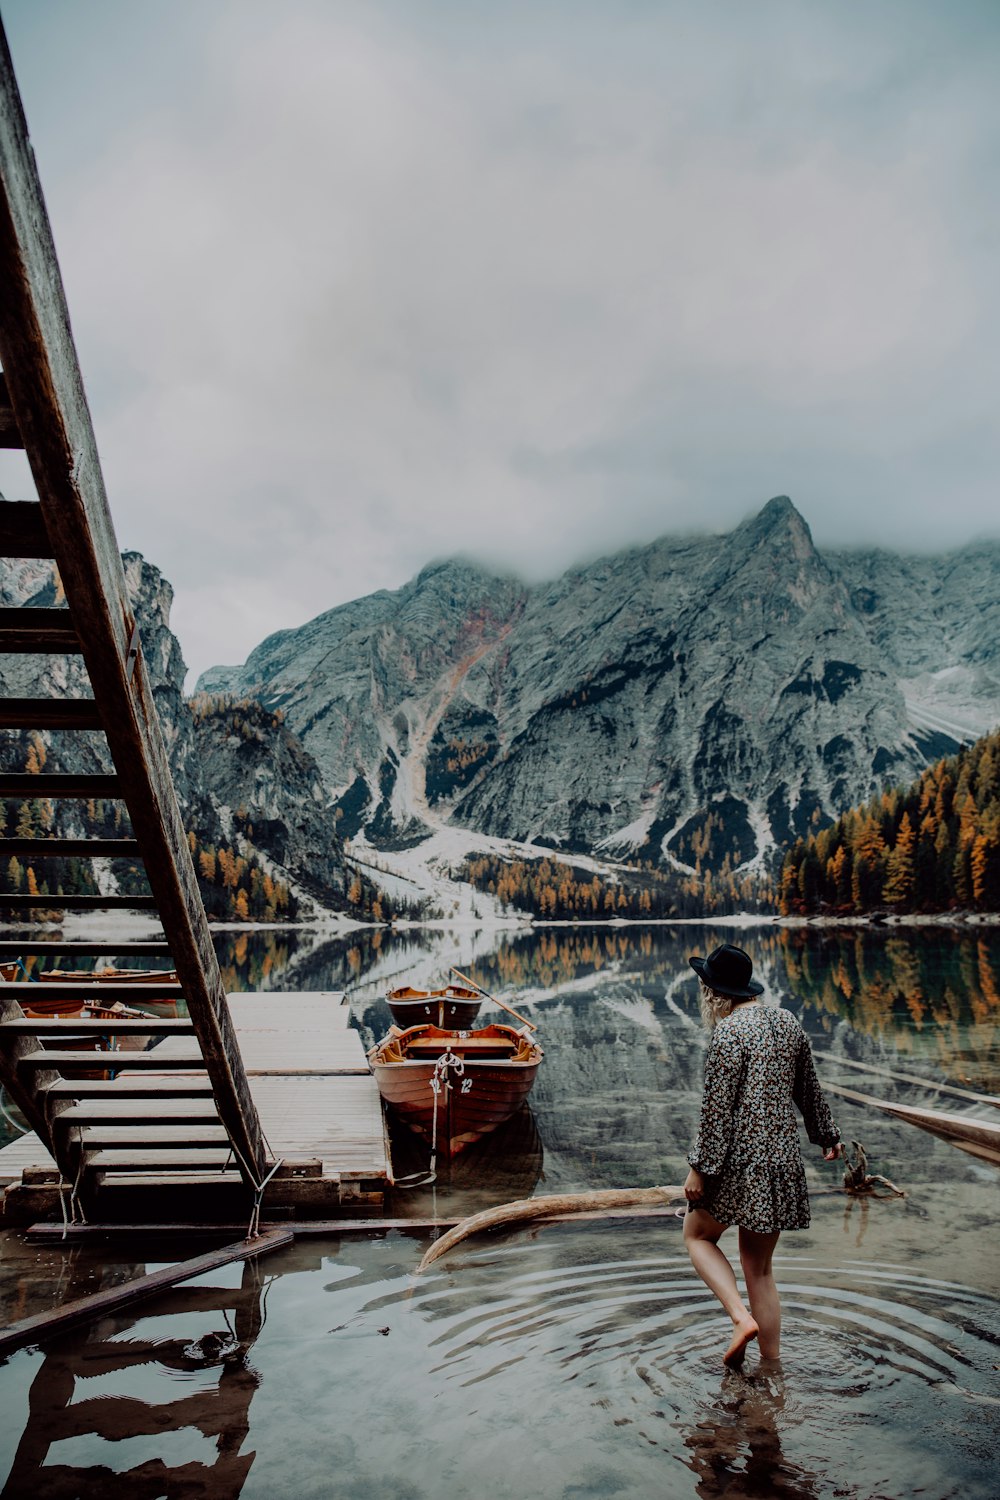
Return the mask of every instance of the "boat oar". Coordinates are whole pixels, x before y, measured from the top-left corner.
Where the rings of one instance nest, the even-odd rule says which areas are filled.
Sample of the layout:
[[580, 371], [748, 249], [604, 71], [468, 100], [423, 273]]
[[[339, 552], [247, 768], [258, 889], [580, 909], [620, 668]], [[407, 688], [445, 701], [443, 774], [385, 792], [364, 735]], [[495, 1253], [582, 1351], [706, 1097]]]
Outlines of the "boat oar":
[[474, 980], [463, 974], [456, 968], [452, 967], [451, 972], [457, 976], [462, 983], [471, 987], [484, 997], [533, 1031], [537, 1029], [536, 1025], [477, 984]]
[[663, 1207], [686, 1200], [681, 1186], [658, 1186], [638, 1189], [607, 1189], [527, 1198], [502, 1204], [463, 1219], [430, 1247], [417, 1268], [417, 1275], [461, 1241], [470, 1236], [500, 1226], [538, 1219], [577, 1213], [610, 1213], [623, 1208], [644, 1207]]

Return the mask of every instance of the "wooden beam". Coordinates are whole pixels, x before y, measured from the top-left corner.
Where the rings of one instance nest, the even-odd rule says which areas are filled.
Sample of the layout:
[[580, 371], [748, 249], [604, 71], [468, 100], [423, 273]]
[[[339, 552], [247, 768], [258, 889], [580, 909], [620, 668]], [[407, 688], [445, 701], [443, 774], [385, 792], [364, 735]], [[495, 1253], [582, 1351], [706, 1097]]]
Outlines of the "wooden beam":
[[74, 895], [52, 894], [42, 897], [20, 893], [0, 893], [0, 909], [35, 909], [45, 911], [150, 910], [156, 910], [156, 898], [151, 895]]
[[150, 881], [198, 1035], [221, 1114], [250, 1180], [263, 1178], [267, 1156], [259, 1119], [246, 1077], [169, 770], [150, 680], [141, 654], [130, 660], [129, 646], [135, 626], [74, 343], [52, 235], [5, 36], [0, 29], [0, 284], [5, 289], [0, 310], [0, 357], [65, 593], [83, 645], [83, 656], [96, 699], [101, 703], [108, 741], [134, 829], [142, 845]]
[[47, 774], [19, 773], [0, 773], [0, 797], [31, 799], [48, 798], [52, 799], [75, 798], [114, 800], [120, 797], [120, 786], [116, 775], [60, 773]]
[[212, 1099], [212, 1085], [205, 1072], [187, 1073], [177, 1073], [174, 1077], [158, 1075], [148, 1078], [85, 1079], [65, 1080], [55, 1075], [45, 1088], [45, 1099], [69, 1103], [83, 1099], [144, 1100]]
[[161, 1100], [156, 1102], [131, 1099], [105, 1098], [89, 1102], [72, 1104], [59, 1115], [59, 1125], [65, 1126], [105, 1124], [160, 1125], [174, 1124], [218, 1124], [218, 1115], [211, 1101], [189, 1099]]
[[158, 1055], [159, 1049], [139, 1051], [74, 1051], [51, 1048], [27, 1051], [18, 1060], [19, 1067], [47, 1070], [56, 1069], [63, 1074], [70, 1074], [81, 1069], [92, 1070], [95, 1066], [104, 1067], [111, 1071], [147, 1071], [159, 1073], [167, 1071], [200, 1070], [203, 1066], [203, 1058], [193, 1046], [189, 1051], [173, 1055], [168, 1063]]
[[[0, 941], [0, 959], [15, 959], [19, 957], [56, 955], [61, 959], [87, 955], [112, 953], [119, 957], [128, 956], [170, 956], [169, 944], [165, 940], [131, 941], [99, 936], [91, 939], [79, 940], [62, 940], [57, 937], [41, 941], [12, 939]], [[38, 896], [32, 898], [37, 905]], [[141, 991], [137, 991], [137, 997], [141, 997]]]
[[[31, 860], [50, 857], [78, 857], [85, 858], [100, 857], [141, 859], [139, 842], [134, 839], [72, 838], [42, 837], [33, 839], [19, 838], [0, 839], [0, 858], [7, 859], [13, 855]], [[49, 902], [47, 898], [43, 897], [35, 903], [44, 908]]]
[[49, 1036], [81, 1036], [89, 1034], [100, 1036], [177, 1036], [190, 1036], [194, 1034], [190, 1022], [185, 1019], [150, 1016], [141, 1019], [124, 1017], [109, 1018], [77, 1017], [21, 1017], [0, 1022], [0, 1039], [12, 1036], [44, 1037]]
[[0, 652], [14, 654], [79, 654], [81, 649], [79, 639], [68, 610], [55, 608], [5, 607], [0, 609]]
[[106, 1289], [75, 1301], [53, 1311], [20, 1320], [0, 1332], [0, 1354], [28, 1344], [35, 1343], [128, 1305], [140, 1301], [177, 1284], [235, 1261], [253, 1259], [289, 1245], [294, 1241], [293, 1231], [286, 1229], [274, 1229], [249, 1242], [245, 1240], [199, 1257], [162, 1269], [123, 1285]]
[[20, 432], [10, 399], [4, 374], [0, 370], [0, 448], [7, 449], [23, 449], [24, 445], [21, 439]]
[[147, 1003], [174, 1001], [184, 998], [183, 986], [177, 983], [167, 982], [140, 986], [117, 981], [91, 982], [80, 980], [57, 980], [41, 982], [17, 980], [3, 983], [4, 997], [15, 998], [30, 1007], [33, 999], [64, 1000], [113, 1004], [119, 1001], [125, 1004], [133, 1003], [142, 998], [140, 990], [148, 988]]
[[131, 1148], [139, 1152], [183, 1148], [227, 1148], [228, 1139], [225, 1129], [217, 1120], [211, 1123], [200, 1125], [187, 1121], [148, 1125], [144, 1127], [111, 1123], [101, 1123], [84, 1128], [81, 1143], [85, 1151], [100, 1149], [116, 1150], [123, 1155]]
[[71, 732], [103, 729], [103, 721], [96, 700], [87, 698], [77, 699], [43, 698], [38, 699], [0, 698], [0, 728], [66, 730]]

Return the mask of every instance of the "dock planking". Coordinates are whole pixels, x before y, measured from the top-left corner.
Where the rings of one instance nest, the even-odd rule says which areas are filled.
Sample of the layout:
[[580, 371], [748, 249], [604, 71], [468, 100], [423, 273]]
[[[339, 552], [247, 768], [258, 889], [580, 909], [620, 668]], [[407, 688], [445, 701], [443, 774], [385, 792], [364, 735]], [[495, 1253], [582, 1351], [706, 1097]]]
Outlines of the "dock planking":
[[[230, 1015], [258, 1116], [273, 1156], [291, 1166], [299, 1162], [321, 1163], [315, 1193], [322, 1195], [321, 1183], [328, 1183], [331, 1197], [337, 1183], [362, 1179], [384, 1183], [390, 1175], [380, 1097], [359, 1034], [350, 1026], [350, 1012], [339, 992], [268, 992], [228, 996]], [[25, 1168], [52, 1168], [52, 1159], [36, 1135], [30, 1133], [0, 1150], [0, 1187], [19, 1181]], [[190, 1042], [179, 1036], [166, 1036], [151, 1053], [166, 1065], [175, 1056], [179, 1061], [190, 1053]], [[152, 1067], [142, 1072], [143, 1083], [179, 1078], [176, 1071], [159, 1073]], [[102, 1099], [114, 1099], [116, 1082], [123, 1086], [122, 1110], [137, 1111], [137, 1104], [124, 1102], [125, 1078], [107, 1085]], [[170, 1102], [163, 1105], [162, 1125], [177, 1121]]]

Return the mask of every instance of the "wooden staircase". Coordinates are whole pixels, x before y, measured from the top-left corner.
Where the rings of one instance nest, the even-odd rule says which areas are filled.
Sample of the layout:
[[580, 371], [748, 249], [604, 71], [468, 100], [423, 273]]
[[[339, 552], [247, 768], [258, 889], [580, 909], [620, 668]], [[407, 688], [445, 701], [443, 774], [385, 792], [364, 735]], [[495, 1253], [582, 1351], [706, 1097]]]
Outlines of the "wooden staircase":
[[[0, 881], [13, 856], [39, 873], [50, 858], [124, 858], [145, 864], [148, 894], [49, 897], [0, 890], [0, 918], [45, 907], [78, 912], [126, 908], [158, 912], [164, 938], [152, 942], [31, 940], [0, 943], [0, 957], [39, 955], [65, 961], [113, 950], [118, 959], [162, 957], [177, 971], [177, 984], [156, 985], [156, 996], [185, 1002], [183, 1019], [26, 1019], [21, 1004], [38, 996], [142, 1005], [142, 986], [72, 982], [0, 984], [0, 1079], [51, 1154], [64, 1183], [91, 1217], [102, 1214], [102, 1199], [172, 1181], [206, 1197], [231, 1187], [249, 1205], [271, 1167], [238, 1048], [173, 786], [141, 646], [142, 623], [132, 613], [73, 340], [51, 233], [5, 38], [0, 33], [0, 448], [24, 447], [39, 499], [0, 503], [0, 558], [51, 559], [57, 568], [67, 608], [0, 608], [0, 654], [79, 656], [90, 680], [92, 697], [0, 699], [0, 730], [103, 734], [114, 774], [0, 774], [0, 799], [116, 799], [127, 809], [133, 833], [129, 838], [0, 838]], [[148, 1049], [101, 1054], [115, 1076], [94, 1078], [94, 1052], [69, 1049], [67, 1038], [120, 1039], [132, 1034], [151, 1038]], [[191, 1045], [161, 1060], [155, 1041], [178, 1034]]]

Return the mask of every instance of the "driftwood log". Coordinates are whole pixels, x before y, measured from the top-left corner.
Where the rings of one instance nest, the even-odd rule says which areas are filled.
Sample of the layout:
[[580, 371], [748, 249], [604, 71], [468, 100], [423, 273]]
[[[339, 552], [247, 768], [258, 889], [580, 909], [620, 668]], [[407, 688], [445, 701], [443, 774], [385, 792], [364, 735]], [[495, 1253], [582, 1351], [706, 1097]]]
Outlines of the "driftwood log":
[[674, 1185], [632, 1189], [610, 1189], [551, 1195], [511, 1201], [494, 1207], [463, 1219], [430, 1247], [417, 1268], [418, 1274], [464, 1239], [481, 1232], [514, 1223], [580, 1213], [610, 1213], [627, 1208], [661, 1208], [685, 1200], [682, 1187]]
[[824, 1091], [832, 1093], [856, 1103], [875, 1108], [892, 1117], [935, 1135], [966, 1152], [995, 1165], [1000, 1165], [1000, 1123], [937, 1111], [920, 1109], [883, 1100], [841, 1085], [823, 1082]]

